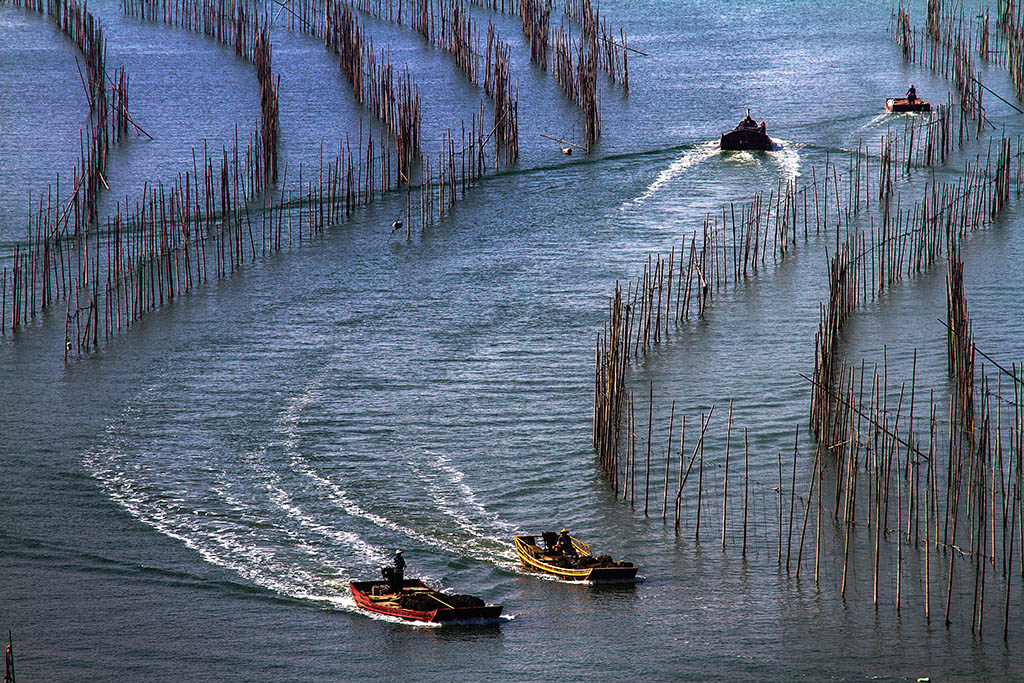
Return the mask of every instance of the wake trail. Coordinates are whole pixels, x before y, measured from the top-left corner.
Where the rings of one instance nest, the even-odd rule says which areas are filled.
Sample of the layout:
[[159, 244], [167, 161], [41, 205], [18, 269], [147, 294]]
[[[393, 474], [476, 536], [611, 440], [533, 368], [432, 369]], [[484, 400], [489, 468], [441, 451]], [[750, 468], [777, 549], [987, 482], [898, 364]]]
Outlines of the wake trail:
[[633, 199], [626, 201], [620, 208], [624, 209], [633, 206], [639, 205], [652, 197], [666, 185], [681, 175], [688, 169], [720, 153], [718, 140], [701, 143], [686, 151], [666, 168], [659, 172], [655, 179], [642, 194]]

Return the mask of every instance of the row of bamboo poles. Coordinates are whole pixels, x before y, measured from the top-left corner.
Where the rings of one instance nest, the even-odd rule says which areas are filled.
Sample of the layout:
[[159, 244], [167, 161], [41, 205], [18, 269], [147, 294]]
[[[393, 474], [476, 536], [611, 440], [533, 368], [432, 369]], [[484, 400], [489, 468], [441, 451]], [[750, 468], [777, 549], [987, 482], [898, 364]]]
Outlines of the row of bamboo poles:
[[[340, 0], [327, 0], [321, 4], [315, 0], [291, 3], [298, 10], [292, 10], [292, 28], [323, 41], [326, 49], [339, 57], [341, 69], [352, 87], [357, 101], [371, 110], [392, 137], [398, 162], [395, 168], [397, 183], [409, 184], [413, 165], [422, 155], [422, 117], [419, 91], [407, 68], [402, 72], [391, 62], [389, 53], [382, 48], [378, 56], [371, 37], [364, 32], [349, 4]], [[305, 3], [311, 5], [311, 9], [304, 8]]]
[[605, 71], [612, 81], [621, 84], [625, 94], [629, 93], [628, 55], [630, 51], [625, 31], [621, 27], [618, 32], [618, 43], [614, 30], [606, 18], [600, 16], [599, 9], [595, 8], [590, 0], [564, 0], [564, 15], [581, 26], [585, 42], [594, 43], [598, 66]]
[[[869, 232], [848, 229], [847, 238], [836, 250], [830, 261], [828, 300], [820, 307], [818, 332], [815, 341], [815, 361], [810, 418], [811, 429], [821, 444], [841, 442], [846, 419], [842, 403], [834, 399], [839, 393], [832, 385], [843, 377], [836, 374], [836, 359], [843, 325], [851, 312], [865, 305], [906, 277], [912, 277], [957, 252], [959, 243], [970, 233], [989, 226], [997, 219], [1009, 198], [1012, 187], [1019, 196], [1022, 139], [1016, 138], [1017, 152], [1013, 153], [1013, 140], [1005, 138], [996, 143], [998, 150], [994, 158], [991, 152], [983, 169], [980, 160], [968, 165], [964, 175], [954, 182], [926, 183], [922, 200], [905, 209], [900, 208], [898, 198], [894, 210], [885, 209], [877, 226], [872, 222]], [[1013, 169], [1015, 159], [1017, 168], [1014, 180]]]
[[[654, 384], [646, 392], [647, 410], [637, 409], [633, 391], [626, 398], [624, 412], [625, 456], [616, 477], [623, 499], [674, 525], [677, 537], [691, 532], [695, 544], [711, 541], [725, 550], [736, 546], [743, 555], [769, 553], [789, 577], [811, 574], [815, 585], [832, 583], [842, 600], [870, 593], [873, 607], [889, 602], [901, 614], [911, 605], [928, 622], [941, 616], [946, 626], [969, 614], [972, 632], [983, 635], [986, 621], [996, 617], [1004, 638], [1008, 638], [1013, 615], [1021, 606], [1012, 591], [1014, 576], [1024, 577], [1024, 532], [1018, 520], [1024, 511], [1021, 489], [1024, 470], [1024, 366], [1003, 369], [995, 387], [983, 373], [978, 424], [965, 429], [952, 402], [944, 421], [942, 401], [931, 395], [923, 410], [917, 398], [916, 350], [911, 381], [890, 385], [888, 363], [842, 368], [845, 379], [836, 398], [848, 404], [842, 442], [816, 448], [812, 467], [800, 467], [798, 428], [789, 462], [777, 453], [777, 477], [751, 476], [749, 431], [735, 429], [732, 402], [717, 435], [711, 427], [716, 405], [700, 415], [695, 441], [688, 441], [686, 415], [678, 415], [673, 401], [667, 422], [654, 429]], [[974, 356], [973, 339], [953, 341]], [[1003, 375], [1012, 380], [1012, 396], [1004, 392]], [[646, 425], [637, 418], [647, 412]]]
[[[897, 613], [908, 603], [922, 606], [925, 621], [940, 613], [947, 625], [969, 611], [972, 631], [982, 635], [986, 618], [999, 617], [1004, 638], [1009, 636], [1013, 576], [1024, 575], [1024, 531], [1019, 528], [1024, 441], [1024, 370], [1000, 370], [1013, 378], [1014, 396], [1012, 400], [982, 376], [981, 418], [973, 420], [974, 344], [963, 289], [958, 240], [999, 212], [1009, 191], [1010, 142], [1003, 141], [994, 167], [947, 187], [946, 211], [957, 223], [949, 252], [950, 270], [947, 287], [950, 373], [958, 387], [951, 396], [946, 426], [939, 418], [943, 402], [932, 399], [922, 417], [916, 403], [916, 355], [909, 389], [904, 381], [897, 396], [888, 379], [887, 362], [869, 374], [865, 364], [834, 369], [837, 380], [823, 381], [820, 372], [809, 380], [817, 391], [827, 391], [836, 419], [827, 439], [819, 439], [811, 472], [800, 472], [796, 442], [790, 472], [784, 472], [782, 454], [778, 458], [778, 482], [751, 478], [748, 439], [744, 429], [742, 486], [730, 499], [731, 450], [734, 442], [731, 404], [724, 430], [724, 457], [705, 458], [714, 406], [701, 416], [695, 445], [687, 446], [685, 416], [676, 417], [675, 402], [657, 439], [667, 432], [667, 445], [655, 447], [653, 420], [654, 386], [649, 388], [647, 411], [637, 411], [634, 393], [625, 389], [626, 360], [643, 342], [631, 342], [629, 318], [635, 309], [643, 321], [643, 303], [624, 306], [621, 286], [611, 302], [608, 342], [599, 345], [595, 400], [600, 400], [601, 387], [617, 385], [623, 398], [619, 406], [595, 404], [595, 430], [608, 407], [620, 410], [615, 437], [625, 442], [623, 457], [597, 450], [616, 491], [635, 505], [642, 501], [645, 515], [657, 512], [659, 497], [663, 521], [674, 517], [676, 532], [689, 525], [696, 543], [711, 533], [725, 551], [731, 536], [746, 557], [749, 547], [769, 550], [789, 575], [813, 568], [814, 581], [832, 581], [844, 601], [850, 593], [870, 590], [875, 607], [884, 602], [887, 586]], [[863, 239], [848, 238], [832, 262], [830, 286], [833, 317], [847, 314], [858, 290], [854, 262], [866, 252]], [[870, 563], [870, 586], [858, 587], [857, 560]], [[986, 588], [999, 591], [986, 607]], [[927, 195], [933, 200], [944, 192], [932, 186]], [[883, 238], [872, 249], [893, 249]], [[647, 425], [637, 424], [641, 412], [647, 412]], [[646, 432], [646, 450], [635, 444]], [[823, 533], [822, 517], [833, 517]], [[602, 368], [601, 353], [612, 355]], [[640, 285], [643, 299], [651, 290]], [[982, 192], [982, 202], [969, 196]]]
[[912, 26], [909, 12], [902, 2], [892, 11], [890, 35], [900, 47], [905, 59], [913, 63], [920, 64], [950, 80], [959, 96], [962, 109], [976, 121], [979, 130], [987, 121], [983, 98], [985, 92], [991, 92], [982, 82], [980, 69], [975, 69], [975, 57], [980, 51], [989, 54], [986, 47], [979, 47], [979, 41], [988, 35], [987, 18], [984, 30], [975, 28], [975, 18], [965, 16], [961, 5], [947, 12], [940, 0], [929, 0], [925, 29], [919, 29]]
[[[510, 73], [511, 47], [501, 39], [493, 23], [488, 22], [485, 44], [481, 39], [479, 23], [474, 21], [469, 4], [461, 0], [420, 0], [404, 14], [410, 26], [417, 31], [432, 45], [450, 53], [459, 67], [474, 84], [482, 88], [494, 102], [493, 131], [497, 158], [503, 159], [506, 164], [516, 163], [519, 152], [518, 101], [518, 82], [512, 79]], [[380, 20], [403, 24], [402, 3], [385, 2], [381, 0], [354, 0], [353, 7]]]
[[998, 0], [997, 9], [997, 26], [999, 30], [996, 36], [1002, 35], [1005, 40], [1005, 48], [999, 52], [1003, 58], [1003, 63], [1007, 69], [1016, 94], [1018, 98], [1024, 97], [1024, 11], [1021, 4], [1015, 0]]
[[144, 20], [158, 22], [209, 36], [234, 50], [236, 54], [254, 65], [260, 88], [261, 110], [260, 127], [263, 179], [276, 183], [278, 168], [279, 102], [279, 77], [275, 78], [272, 69], [272, 47], [269, 35], [270, 19], [259, 0], [122, 0], [122, 11], [127, 16]]
[[555, 31], [554, 42], [555, 64], [554, 68], [556, 80], [566, 94], [580, 109], [584, 118], [584, 136], [588, 151], [601, 135], [601, 106], [597, 75], [598, 55], [595, 39], [581, 39], [578, 43], [573, 40], [571, 33], [560, 26]]
[[3, 301], [8, 296], [8, 269], [11, 273], [10, 293], [12, 304], [9, 317], [6, 306], [0, 306], [0, 334], [4, 334], [8, 326], [13, 331], [26, 324], [40, 311], [67, 292], [67, 279], [57, 287], [48, 286], [44, 271], [50, 267], [55, 255], [78, 251], [91, 223], [96, 219], [99, 195], [106, 186], [105, 173], [110, 146], [119, 142], [132, 126], [137, 134], [148, 135], [137, 126], [128, 111], [129, 97], [129, 79], [125, 68], [115, 68], [111, 75], [106, 66], [106, 44], [100, 22], [76, 0], [6, 0], [11, 4], [48, 16], [57, 28], [76, 45], [84, 59], [85, 69], [76, 61], [89, 107], [89, 116], [80, 135], [79, 159], [72, 173], [71, 191], [62, 196], [60, 174], [56, 175], [55, 183], [37, 195], [38, 209], [33, 210], [34, 202], [30, 193], [26, 243], [15, 247], [10, 266], [4, 266], [0, 279]]

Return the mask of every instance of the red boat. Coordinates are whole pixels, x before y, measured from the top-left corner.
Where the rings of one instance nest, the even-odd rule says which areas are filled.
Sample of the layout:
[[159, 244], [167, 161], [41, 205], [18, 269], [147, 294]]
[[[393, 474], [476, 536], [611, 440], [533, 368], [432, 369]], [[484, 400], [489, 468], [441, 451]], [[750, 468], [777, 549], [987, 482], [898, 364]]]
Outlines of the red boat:
[[393, 592], [386, 581], [354, 581], [350, 583], [351, 593], [357, 605], [365, 610], [410, 621], [432, 623], [443, 623], [477, 621], [495, 621], [501, 616], [503, 605], [488, 605], [478, 598], [471, 596], [447, 594], [431, 588], [419, 579], [404, 579], [401, 592]]

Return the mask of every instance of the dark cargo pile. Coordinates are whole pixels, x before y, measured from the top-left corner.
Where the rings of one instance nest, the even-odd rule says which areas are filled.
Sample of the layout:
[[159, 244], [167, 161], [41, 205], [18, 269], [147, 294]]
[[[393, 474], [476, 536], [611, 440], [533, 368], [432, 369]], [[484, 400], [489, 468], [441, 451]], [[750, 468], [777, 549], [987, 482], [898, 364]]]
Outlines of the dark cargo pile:
[[485, 601], [475, 596], [455, 594], [437, 594], [437, 600], [426, 593], [417, 592], [413, 593], [402, 593], [399, 602], [400, 608], [417, 611], [432, 611], [438, 609], [445, 609], [446, 605], [456, 608], [472, 608], [485, 606]]
[[581, 569], [594, 568], [633, 567], [632, 563], [624, 561], [620, 562], [614, 561], [611, 556], [607, 555], [596, 557], [587, 555], [579, 558], [576, 563], [576, 567]]
[[627, 561], [617, 562], [608, 555], [597, 556], [584, 555], [577, 558], [568, 558], [563, 556], [559, 556], [551, 558], [546, 558], [545, 562], [560, 568], [569, 569], [615, 568], [618, 567], [633, 567], [632, 563]]

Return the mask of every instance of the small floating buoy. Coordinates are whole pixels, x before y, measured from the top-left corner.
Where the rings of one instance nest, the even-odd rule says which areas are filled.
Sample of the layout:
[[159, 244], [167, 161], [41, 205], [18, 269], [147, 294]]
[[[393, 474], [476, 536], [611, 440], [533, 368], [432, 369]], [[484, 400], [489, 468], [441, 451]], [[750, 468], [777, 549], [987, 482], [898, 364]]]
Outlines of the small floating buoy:
[[400, 220], [396, 220], [392, 225], [392, 226], [393, 231], [400, 230], [403, 226], [403, 222]]
[[920, 677], [918, 678], [917, 679], [917, 683], [930, 683], [930, 677]]
[[572, 153], [572, 148], [570, 147], [562, 147], [561, 150], [564, 156], [565, 155], [571, 155]]

